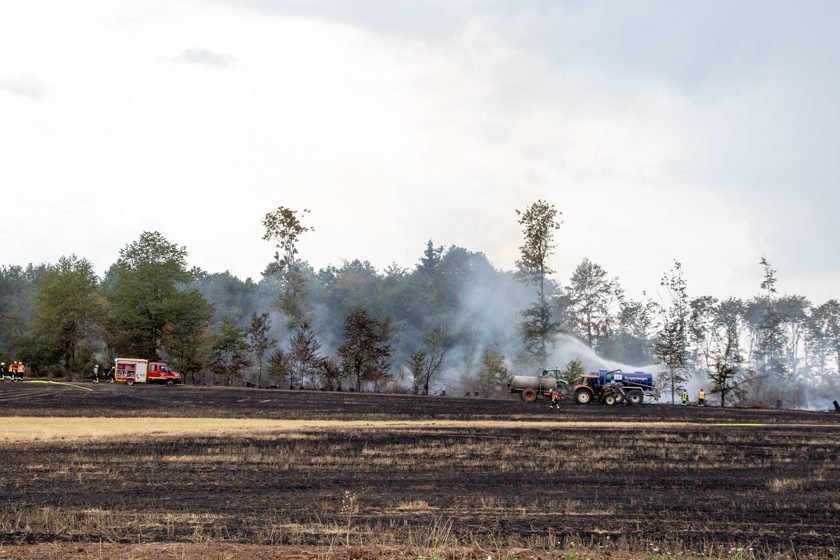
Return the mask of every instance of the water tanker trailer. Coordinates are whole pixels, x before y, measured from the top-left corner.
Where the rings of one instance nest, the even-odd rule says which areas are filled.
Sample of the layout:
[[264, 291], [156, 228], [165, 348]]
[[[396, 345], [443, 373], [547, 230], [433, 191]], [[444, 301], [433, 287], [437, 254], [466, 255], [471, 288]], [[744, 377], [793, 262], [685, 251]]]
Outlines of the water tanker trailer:
[[512, 393], [519, 393], [523, 401], [530, 402], [534, 402], [539, 395], [548, 396], [552, 390], [559, 390], [562, 399], [570, 392], [570, 386], [568, 382], [562, 378], [562, 372], [558, 369], [545, 369], [540, 376], [532, 376], [516, 375], [511, 378], [508, 384], [508, 387]]
[[645, 395], [651, 398], [658, 398], [660, 394], [654, 389], [653, 375], [645, 372], [638, 372], [626, 373], [619, 370], [600, 370], [599, 372], [583, 375], [574, 388], [574, 399], [579, 404], [587, 404], [594, 401], [598, 401], [610, 405], [619, 403], [634, 404], [643, 404]]

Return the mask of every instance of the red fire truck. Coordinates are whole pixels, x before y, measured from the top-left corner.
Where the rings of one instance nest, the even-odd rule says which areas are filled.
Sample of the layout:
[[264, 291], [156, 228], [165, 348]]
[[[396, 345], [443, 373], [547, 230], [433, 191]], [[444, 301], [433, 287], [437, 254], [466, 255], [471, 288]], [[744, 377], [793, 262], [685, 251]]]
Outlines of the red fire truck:
[[130, 386], [136, 383], [163, 383], [169, 386], [182, 382], [182, 377], [180, 373], [172, 371], [166, 363], [160, 362], [151, 362], [147, 360], [126, 358], [116, 358], [114, 368], [114, 380], [117, 382], [123, 382]]

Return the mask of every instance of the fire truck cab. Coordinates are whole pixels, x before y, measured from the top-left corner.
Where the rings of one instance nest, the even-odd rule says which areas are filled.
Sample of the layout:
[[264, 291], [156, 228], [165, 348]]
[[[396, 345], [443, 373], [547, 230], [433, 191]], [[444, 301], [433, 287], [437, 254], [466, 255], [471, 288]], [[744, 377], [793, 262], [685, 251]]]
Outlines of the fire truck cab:
[[130, 386], [136, 383], [163, 383], [169, 386], [182, 382], [182, 377], [180, 373], [172, 371], [166, 363], [160, 362], [151, 362], [147, 360], [126, 358], [116, 358], [114, 368], [114, 381], [119, 382], [123, 382]]

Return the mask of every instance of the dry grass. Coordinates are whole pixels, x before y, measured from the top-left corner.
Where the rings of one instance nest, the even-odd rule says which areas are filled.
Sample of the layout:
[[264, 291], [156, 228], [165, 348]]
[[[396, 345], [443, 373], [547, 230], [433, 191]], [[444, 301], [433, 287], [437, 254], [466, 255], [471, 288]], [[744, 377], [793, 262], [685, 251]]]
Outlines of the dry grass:
[[383, 430], [454, 429], [490, 429], [602, 428], [645, 431], [686, 427], [712, 427], [716, 424], [681, 422], [611, 422], [597, 421], [579, 422], [557, 421], [425, 420], [410, 421], [402, 420], [369, 420], [361, 421], [230, 418], [146, 418], [140, 417], [123, 419], [95, 417], [0, 417], [0, 441], [21, 442], [112, 438], [121, 438], [133, 436], [242, 435], [264, 434], [274, 432], [294, 432], [320, 430], [349, 430], [370, 429]]

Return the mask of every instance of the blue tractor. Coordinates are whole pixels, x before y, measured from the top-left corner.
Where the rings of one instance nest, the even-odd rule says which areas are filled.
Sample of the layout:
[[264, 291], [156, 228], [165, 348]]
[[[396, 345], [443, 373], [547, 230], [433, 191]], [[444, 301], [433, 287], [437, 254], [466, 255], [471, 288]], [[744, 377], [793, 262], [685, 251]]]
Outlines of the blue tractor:
[[602, 370], [581, 376], [580, 382], [574, 387], [574, 399], [579, 404], [587, 404], [594, 401], [598, 401], [610, 405], [623, 403], [630, 404], [643, 404], [645, 395], [655, 399], [659, 396], [654, 387], [652, 374], [644, 372], [625, 373], [620, 370]]

